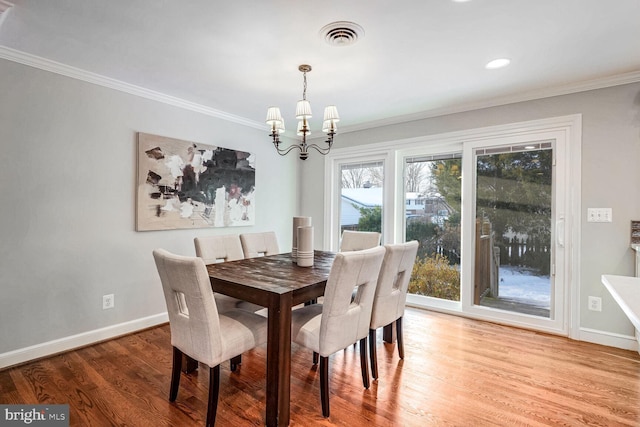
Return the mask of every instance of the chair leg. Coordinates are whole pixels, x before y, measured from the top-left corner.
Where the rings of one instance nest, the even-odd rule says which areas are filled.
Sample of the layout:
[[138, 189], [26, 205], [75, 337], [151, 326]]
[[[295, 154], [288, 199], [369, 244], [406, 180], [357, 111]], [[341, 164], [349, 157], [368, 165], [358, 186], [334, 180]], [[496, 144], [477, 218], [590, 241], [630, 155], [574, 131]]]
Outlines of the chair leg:
[[179, 386], [182, 364], [182, 357], [183, 353], [177, 348], [173, 346], [173, 361], [171, 379], [169, 400], [172, 402], [176, 401]]
[[362, 376], [363, 381], [363, 385], [367, 390], [370, 385], [368, 368], [367, 351], [367, 337], [360, 340], [360, 356]]
[[402, 326], [402, 317], [399, 317], [396, 321], [396, 327], [397, 343], [398, 351], [400, 359], [404, 359], [403, 335]]
[[329, 417], [330, 412], [329, 405], [329, 393], [328, 370], [328, 357], [320, 356], [320, 387], [321, 397], [322, 413], [325, 418]]
[[371, 368], [371, 373], [374, 380], [378, 378], [377, 359], [376, 340], [376, 329], [369, 329], [369, 352]]
[[230, 359], [230, 369], [232, 372], [236, 371], [238, 365], [241, 364], [242, 360], [242, 355], [239, 355]]
[[317, 352], [313, 352], [313, 358], [312, 360], [314, 365], [316, 365], [318, 362], [318, 358], [319, 354]]
[[210, 369], [208, 404], [206, 426], [209, 427], [213, 427], [215, 424], [217, 409], [218, 400], [219, 394], [220, 370], [220, 364]]

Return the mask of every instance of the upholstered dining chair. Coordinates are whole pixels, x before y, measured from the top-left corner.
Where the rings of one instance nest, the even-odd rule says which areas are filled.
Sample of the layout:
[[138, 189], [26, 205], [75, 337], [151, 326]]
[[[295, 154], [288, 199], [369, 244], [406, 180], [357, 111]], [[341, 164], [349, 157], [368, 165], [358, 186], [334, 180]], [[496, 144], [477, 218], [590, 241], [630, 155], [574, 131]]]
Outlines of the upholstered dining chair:
[[[365, 250], [338, 253], [335, 258], [326, 285], [323, 303], [305, 306], [292, 311], [292, 340], [320, 355], [320, 388], [322, 411], [324, 418], [330, 415], [329, 401], [328, 360], [330, 355], [360, 341], [360, 359], [363, 384], [365, 388], [369, 388], [369, 379], [366, 344], [371, 316], [372, 304], [379, 273], [385, 251], [383, 246]], [[351, 297], [354, 287], [358, 288], [355, 298], [352, 303]]]
[[257, 233], [249, 233], [239, 234], [244, 255], [244, 258], [254, 258], [260, 256], [265, 256], [278, 254], [280, 253], [277, 238], [275, 232], [261, 232]]
[[419, 244], [416, 240], [405, 243], [384, 245], [386, 251], [378, 279], [374, 299], [369, 334], [369, 351], [371, 362], [372, 377], [377, 380], [378, 376], [376, 350], [376, 332], [378, 328], [389, 325], [396, 321], [396, 332], [399, 357], [404, 360], [402, 320], [404, 314], [407, 292]]
[[267, 338], [267, 318], [244, 310], [235, 309], [222, 313], [218, 312], [204, 261], [197, 257], [189, 257], [172, 254], [163, 249], [155, 249], [153, 254], [162, 285], [168, 312], [173, 352], [173, 361], [169, 399], [172, 403], [176, 400], [180, 381], [182, 358], [183, 354], [209, 367], [209, 387], [206, 426], [215, 425], [220, 379], [220, 363], [266, 342]]
[[372, 248], [380, 245], [381, 234], [377, 232], [372, 232], [356, 231], [344, 230], [342, 236], [340, 243], [340, 252], [354, 251]]
[[194, 238], [194, 243], [197, 256], [203, 259], [206, 264], [211, 264], [219, 262], [231, 261], [243, 259], [244, 255], [239, 235], [234, 234], [228, 235], [220, 235], [200, 237]]
[[[342, 236], [340, 243], [340, 252], [357, 251], [372, 248], [380, 245], [381, 237], [381, 233], [377, 232], [356, 231], [344, 230]], [[355, 298], [356, 292], [355, 288], [352, 294], [352, 298]], [[316, 362], [316, 358], [314, 354], [314, 362]]]
[[[244, 254], [239, 235], [234, 234], [232, 235], [221, 235], [201, 237], [194, 238], [196, 256], [201, 257], [206, 264], [239, 260], [244, 258]], [[255, 312], [260, 310], [264, 307], [235, 298], [226, 295], [215, 293], [215, 299], [218, 311], [222, 313], [230, 309], [240, 308], [249, 311]]]

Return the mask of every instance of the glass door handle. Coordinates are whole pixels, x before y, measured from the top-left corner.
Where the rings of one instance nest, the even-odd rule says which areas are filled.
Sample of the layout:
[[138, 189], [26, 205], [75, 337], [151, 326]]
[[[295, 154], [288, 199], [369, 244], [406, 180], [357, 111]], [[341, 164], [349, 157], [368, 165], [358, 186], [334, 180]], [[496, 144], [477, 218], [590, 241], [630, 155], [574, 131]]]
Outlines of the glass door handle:
[[559, 216], [559, 218], [556, 222], [556, 238], [557, 246], [561, 248], [564, 248], [565, 241], [564, 237], [565, 225], [564, 217], [563, 216]]

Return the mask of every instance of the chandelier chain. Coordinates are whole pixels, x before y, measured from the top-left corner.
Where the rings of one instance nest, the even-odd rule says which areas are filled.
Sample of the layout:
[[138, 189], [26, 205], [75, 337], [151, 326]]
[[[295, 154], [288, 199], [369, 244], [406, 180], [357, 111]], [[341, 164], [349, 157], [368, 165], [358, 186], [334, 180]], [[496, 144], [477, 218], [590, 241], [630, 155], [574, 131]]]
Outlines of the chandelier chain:
[[303, 100], [306, 100], [307, 84], [307, 73], [305, 70], [303, 73]]

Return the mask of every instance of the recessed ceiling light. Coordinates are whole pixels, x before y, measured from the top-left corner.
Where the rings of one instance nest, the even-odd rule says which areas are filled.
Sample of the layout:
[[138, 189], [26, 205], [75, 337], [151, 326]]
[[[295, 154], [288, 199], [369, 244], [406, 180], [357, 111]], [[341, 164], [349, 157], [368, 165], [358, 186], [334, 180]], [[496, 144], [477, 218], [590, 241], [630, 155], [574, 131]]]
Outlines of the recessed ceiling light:
[[493, 60], [486, 64], [485, 68], [488, 69], [495, 69], [504, 67], [510, 64], [510, 59], [504, 58], [501, 58]]

